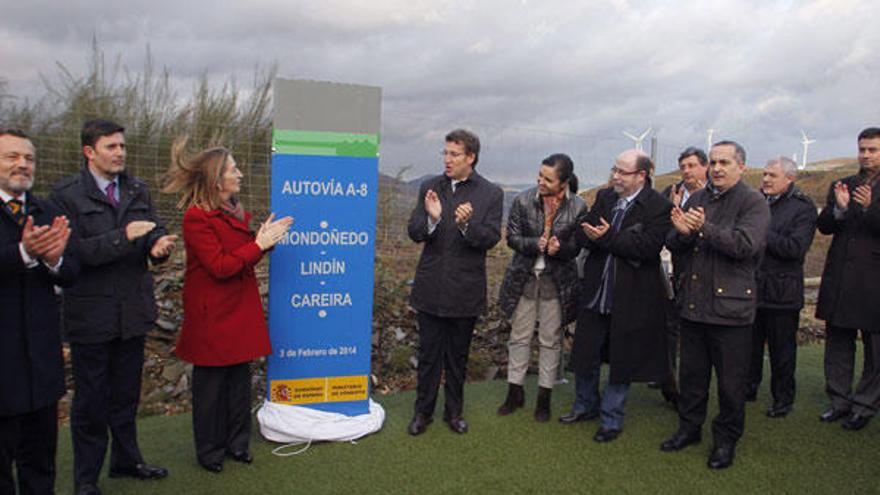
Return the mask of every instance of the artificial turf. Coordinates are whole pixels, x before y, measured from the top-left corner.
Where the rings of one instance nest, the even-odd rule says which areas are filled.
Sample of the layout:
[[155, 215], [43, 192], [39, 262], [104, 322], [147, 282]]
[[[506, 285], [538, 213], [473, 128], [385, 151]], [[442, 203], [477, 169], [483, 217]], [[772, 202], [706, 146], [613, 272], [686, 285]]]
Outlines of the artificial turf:
[[[734, 465], [725, 471], [710, 471], [705, 464], [711, 445], [710, 421], [704, 426], [702, 443], [673, 454], [660, 452], [657, 446], [677, 428], [677, 416], [656, 391], [637, 383], [631, 388], [623, 434], [614, 442], [598, 445], [591, 438], [597, 427], [596, 420], [565, 427], [554, 419], [569, 408], [573, 397], [571, 384], [556, 387], [553, 399], [553, 421], [537, 424], [532, 417], [536, 384], [533, 376], [526, 385], [526, 408], [504, 418], [494, 413], [506, 394], [506, 383], [500, 380], [466, 385], [465, 416], [472, 429], [462, 437], [450, 431], [439, 417], [421, 437], [411, 437], [405, 431], [412, 412], [413, 392], [374, 397], [387, 411], [384, 429], [355, 443], [314, 444], [301, 455], [281, 458], [270, 453], [277, 445], [261, 440], [256, 427], [251, 447], [256, 461], [249, 466], [228, 461], [222, 474], [211, 474], [195, 464], [190, 415], [147, 418], [138, 422], [141, 447], [148, 461], [168, 467], [171, 476], [159, 482], [101, 478], [99, 486], [105, 494], [331, 494], [538, 493], [665, 493], [880, 494], [880, 418], [858, 432], [844, 431], [839, 424], [823, 424], [816, 419], [827, 404], [823, 389], [822, 346], [807, 346], [799, 348], [797, 376], [798, 392], [794, 412], [784, 419], [769, 419], [763, 414], [769, 403], [768, 368], [757, 402], [747, 404], [746, 431], [738, 446]], [[72, 493], [70, 434], [65, 427], [59, 437], [57, 493]], [[709, 404], [709, 421], [717, 411], [714, 390]]]

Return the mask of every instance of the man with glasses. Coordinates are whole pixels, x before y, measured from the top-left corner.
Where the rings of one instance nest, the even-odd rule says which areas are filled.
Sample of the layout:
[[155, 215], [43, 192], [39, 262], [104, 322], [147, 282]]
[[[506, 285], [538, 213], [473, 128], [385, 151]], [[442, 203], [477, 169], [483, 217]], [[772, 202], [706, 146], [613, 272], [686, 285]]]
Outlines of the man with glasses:
[[[0, 130], [0, 271], [3, 282], [0, 286], [0, 409], [0, 494], [16, 494], [16, 479], [19, 494], [54, 493], [55, 465], [58, 425], [57, 402], [65, 392], [65, 388], [59, 319], [54, 286], [69, 286], [78, 271], [72, 255], [66, 249], [71, 230], [67, 221], [54, 206], [31, 193], [35, 170], [35, 148], [29, 138], [19, 130]], [[13, 478], [13, 464], [17, 473]]]
[[[664, 309], [665, 289], [661, 278], [660, 251], [671, 225], [669, 213], [673, 205], [651, 187], [652, 161], [643, 152], [629, 149], [619, 155], [612, 170], [611, 187], [600, 190], [595, 202], [578, 231], [579, 244], [590, 251], [584, 266], [584, 277], [581, 289], [581, 309], [578, 317], [573, 351], [576, 370], [576, 401], [573, 411], [593, 415], [598, 407], [600, 414], [600, 426], [593, 438], [596, 442], [603, 443], [615, 440], [623, 430], [625, 400], [631, 382], [659, 380], [665, 376], [668, 368], [665, 353]], [[600, 404], [598, 389], [600, 366], [603, 361], [609, 362], [610, 371]]]
[[770, 214], [765, 198], [741, 180], [746, 164], [745, 150], [735, 141], [721, 141], [711, 147], [709, 167], [711, 185], [694, 193], [683, 207], [674, 207], [671, 216], [673, 227], [667, 237], [667, 246], [675, 257], [676, 301], [681, 319], [681, 347], [679, 417], [679, 430], [660, 445], [660, 449], [669, 453], [701, 441], [701, 429], [706, 416], [711, 372], [714, 367], [717, 378], [720, 410], [712, 425], [714, 445], [707, 464], [710, 469], [724, 469], [733, 463], [736, 444], [743, 432], [745, 416], [745, 392], [749, 363], [752, 326], [756, 311], [756, 271], [764, 249]]
[[469, 428], [463, 417], [463, 390], [472, 331], [477, 318], [487, 307], [485, 253], [500, 241], [503, 195], [502, 190], [475, 172], [480, 150], [480, 142], [477, 136], [463, 128], [447, 133], [443, 152], [444, 173], [423, 182], [408, 225], [410, 239], [424, 245], [417, 268], [410, 300], [412, 306], [418, 313], [419, 340], [417, 397], [414, 416], [408, 427], [410, 435], [421, 435], [431, 422], [436, 403], [441, 375], [445, 374], [445, 405], [443, 418], [453, 432], [464, 434]]

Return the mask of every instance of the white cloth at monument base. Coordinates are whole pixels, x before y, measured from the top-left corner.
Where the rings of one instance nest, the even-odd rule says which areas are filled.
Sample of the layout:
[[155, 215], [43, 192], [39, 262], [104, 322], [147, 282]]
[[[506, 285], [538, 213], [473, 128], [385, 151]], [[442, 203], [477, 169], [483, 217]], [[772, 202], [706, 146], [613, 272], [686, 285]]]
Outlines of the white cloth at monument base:
[[385, 417], [385, 412], [381, 405], [371, 399], [369, 399], [369, 413], [355, 416], [349, 416], [339, 413], [322, 411], [306, 407], [282, 404], [265, 401], [257, 413], [261, 433], [264, 438], [270, 441], [285, 443], [320, 441], [351, 441], [382, 429]]

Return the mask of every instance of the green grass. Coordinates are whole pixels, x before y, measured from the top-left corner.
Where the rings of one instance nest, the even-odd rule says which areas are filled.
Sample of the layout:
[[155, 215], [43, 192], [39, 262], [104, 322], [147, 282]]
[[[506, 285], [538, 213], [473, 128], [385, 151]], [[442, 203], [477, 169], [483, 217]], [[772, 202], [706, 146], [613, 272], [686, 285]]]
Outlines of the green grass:
[[[377, 398], [388, 414], [382, 431], [355, 443], [315, 444], [302, 455], [283, 458], [270, 454], [275, 445], [262, 440], [256, 432], [252, 445], [256, 460], [251, 466], [227, 462], [223, 474], [215, 475], [200, 469], [195, 462], [189, 415], [147, 418], [139, 422], [141, 446], [148, 461], [168, 466], [172, 474], [158, 483], [101, 478], [99, 486], [106, 494], [200, 494], [381, 493], [385, 494], [484, 493], [676, 493], [754, 493], [835, 494], [880, 493], [880, 419], [859, 432], [844, 431], [838, 424], [824, 425], [816, 418], [826, 405], [823, 389], [821, 346], [799, 348], [797, 409], [786, 419], [771, 420], [763, 415], [769, 401], [767, 375], [757, 402], [747, 405], [746, 431], [738, 446], [734, 467], [717, 473], [704, 466], [711, 446], [709, 423], [704, 428], [704, 442], [673, 454], [660, 452], [657, 445], [677, 428], [676, 414], [663, 403], [658, 392], [638, 383], [631, 390], [624, 433], [613, 443], [599, 445], [590, 439], [597, 426], [596, 421], [569, 426], [560, 425], [554, 418], [571, 406], [572, 385], [558, 386], [553, 399], [554, 421], [540, 425], [532, 419], [535, 384], [533, 378], [527, 385], [527, 408], [503, 419], [494, 414], [507, 389], [503, 380], [467, 385], [465, 415], [472, 428], [465, 436], [454, 435], [439, 419], [419, 438], [405, 434], [414, 398], [413, 392]], [[69, 430], [61, 430], [58, 460], [58, 494], [72, 492]], [[718, 409], [714, 394], [710, 403], [710, 421]]]

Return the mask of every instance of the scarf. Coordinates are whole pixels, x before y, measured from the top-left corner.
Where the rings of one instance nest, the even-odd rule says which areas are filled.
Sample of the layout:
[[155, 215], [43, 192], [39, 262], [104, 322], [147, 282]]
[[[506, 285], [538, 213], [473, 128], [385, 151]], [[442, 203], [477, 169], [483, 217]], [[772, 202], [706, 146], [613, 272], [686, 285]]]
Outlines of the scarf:
[[220, 206], [221, 211], [236, 218], [240, 221], [244, 222], [244, 211], [242, 206], [240, 202], [235, 198], [231, 198], [227, 201], [223, 201]]

